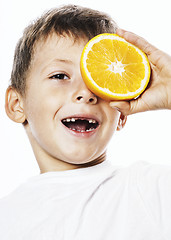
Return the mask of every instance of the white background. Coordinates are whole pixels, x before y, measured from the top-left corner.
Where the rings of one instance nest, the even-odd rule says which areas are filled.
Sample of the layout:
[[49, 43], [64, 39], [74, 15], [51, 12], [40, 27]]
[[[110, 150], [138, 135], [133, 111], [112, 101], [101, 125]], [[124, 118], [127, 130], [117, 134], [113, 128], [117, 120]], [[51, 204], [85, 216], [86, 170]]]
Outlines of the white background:
[[[22, 0], [1, 0], [0, 3], [0, 197], [7, 195], [25, 180], [39, 173], [39, 169], [31, 149], [28, 139], [22, 126], [9, 120], [6, 115], [4, 109], [4, 100], [5, 90], [9, 82], [13, 58], [14, 49], [17, 41], [21, 35], [23, 30], [32, 20], [41, 15], [44, 11], [62, 4], [72, 3], [96, 9], [110, 14], [120, 27], [134, 32], [142, 36], [154, 45], [171, 55], [171, 30], [170, 25], [171, 21], [170, 6], [169, 0], [155, 1], [157, 0], [145, 0], [141, 1], [133, 0], [107, 0], [103, 1], [83, 0], [71, 1], [63, 0], [43, 0], [39, 1], [33, 0], [26, 1]], [[154, 163], [159, 163], [171, 165], [171, 156], [170, 152], [171, 144], [170, 138], [171, 130], [171, 111], [164, 110], [137, 114], [129, 117], [126, 126], [121, 132], [117, 132], [110, 143], [108, 149], [108, 157], [112, 160], [113, 164], [126, 166], [138, 160], [142, 160]]]

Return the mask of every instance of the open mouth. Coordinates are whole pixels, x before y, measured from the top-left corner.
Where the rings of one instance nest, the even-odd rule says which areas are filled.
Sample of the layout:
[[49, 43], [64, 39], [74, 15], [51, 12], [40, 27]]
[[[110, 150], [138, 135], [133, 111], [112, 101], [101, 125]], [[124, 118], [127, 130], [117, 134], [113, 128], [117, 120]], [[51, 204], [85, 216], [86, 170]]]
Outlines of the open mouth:
[[74, 131], [79, 132], [89, 132], [93, 131], [99, 126], [99, 122], [97, 120], [93, 119], [83, 118], [76, 117], [72, 117], [70, 118], [66, 118], [62, 120], [62, 123], [68, 128]]

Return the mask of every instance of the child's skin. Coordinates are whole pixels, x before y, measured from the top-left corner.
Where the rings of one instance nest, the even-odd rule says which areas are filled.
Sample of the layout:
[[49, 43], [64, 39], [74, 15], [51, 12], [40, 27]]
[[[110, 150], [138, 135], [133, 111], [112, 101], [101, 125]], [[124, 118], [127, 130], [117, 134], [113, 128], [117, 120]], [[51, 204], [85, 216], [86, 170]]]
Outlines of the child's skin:
[[[138, 112], [157, 109], [171, 109], [171, 57], [158, 50], [141, 38], [133, 34], [119, 29], [117, 33], [143, 50], [148, 56], [152, 69], [151, 85], [139, 99], [128, 102], [124, 101], [120, 102], [112, 102], [110, 103], [99, 98], [89, 91], [82, 79], [80, 71], [80, 58], [83, 48], [88, 40], [81, 39], [75, 43], [72, 38], [66, 37], [59, 37], [55, 34], [47, 38], [46, 42], [40, 40], [36, 46], [34, 58], [27, 80], [27, 86], [26, 95], [23, 97], [10, 87], [7, 91], [6, 98], [6, 111], [9, 117], [15, 121], [23, 123], [26, 119], [28, 123], [25, 127], [27, 133], [40, 168], [41, 173], [52, 171], [68, 170], [84, 166], [91, 166], [104, 161], [106, 147], [114, 132], [121, 129], [125, 124], [127, 115]], [[89, 132], [75, 132], [66, 128], [60, 120], [72, 117], [78, 117], [96, 120], [100, 123], [97, 129]]]
[[[94, 161], [90, 165], [98, 163], [104, 160], [104, 154], [107, 144], [111, 138], [117, 127], [121, 128], [125, 123], [124, 119], [119, 121], [120, 117], [120, 113], [116, 109], [112, 109], [107, 102], [97, 97], [91, 92], [87, 88], [82, 79], [80, 71], [80, 57], [87, 40], [80, 40], [74, 43], [74, 39], [67, 37], [60, 37], [54, 34], [47, 38], [46, 42], [40, 40], [36, 46], [34, 57], [29, 74], [27, 78], [27, 88], [25, 97], [20, 96], [10, 88], [7, 93], [8, 98], [11, 99], [11, 104], [17, 114], [14, 120], [19, 122], [23, 122], [27, 119], [28, 124], [25, 127], [27, 133], [37, 160], [42, 173], [49, 171], [55, 171], [72, 169], [79, 167], [72, 164], [79, 164], [88, 163]], [[88, 132], [81, 132], [71, 131], [62, 124], [61, 120], [75, 117], [93, 119], [98, 121], [99, 125], [96, 130]], [[7, 113], [9, 107], [7, 103]], [[18, 97], [18, 105], [16, 100]]]

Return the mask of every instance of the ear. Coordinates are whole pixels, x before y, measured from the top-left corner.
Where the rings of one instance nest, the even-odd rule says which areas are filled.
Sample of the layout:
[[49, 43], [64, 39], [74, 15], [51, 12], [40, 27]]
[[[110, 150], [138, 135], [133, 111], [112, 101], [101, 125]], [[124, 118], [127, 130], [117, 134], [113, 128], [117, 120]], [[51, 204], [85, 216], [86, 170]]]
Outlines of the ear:
[[24, 123], [26, 119], [24, 112], [23, 105], [23, 99], [19, 93], [12, 87], [11, 86], [6, 90], [5, 103], [5, 109], [7, 114], [10, 119], [18, 123]]
[[125, 125], [127, 120], [127, 116], [126, 116], [121, 113], [120, 116], [120, 118], [118, 122], [117, 130], [120, 131]]

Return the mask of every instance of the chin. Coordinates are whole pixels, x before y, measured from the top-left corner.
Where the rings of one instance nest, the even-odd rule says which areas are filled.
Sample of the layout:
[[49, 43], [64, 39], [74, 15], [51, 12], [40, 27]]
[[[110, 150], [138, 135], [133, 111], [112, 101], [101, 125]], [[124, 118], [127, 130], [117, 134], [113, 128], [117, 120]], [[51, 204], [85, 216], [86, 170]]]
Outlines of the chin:
[[83, 154], [77, 153], [79, 154], [74, 153], [69, 156], [65, 158], [65, 162], [72, 164], [82, 164], [90, 162], [94, 160], [94, 153], [93, 156], [89, 153]]
[[104, 161], [105, 156], [105, 153], [100, 153], [100, 152], [98, 153], [94, 151], [92, 152], [94, 153], [88, 152], [90, 151], [85, 151], [84, 154], [81, 150], [80, 152], [76, 154], [76, 153], [71, 154], [70, 156], [74, 156], [74, 159], [73, 157], [71, 158], [67, 158], [65, 161], [65, 162], [76, 165], [89, 165], [91, 163], [101, 161], [102, 157]]

